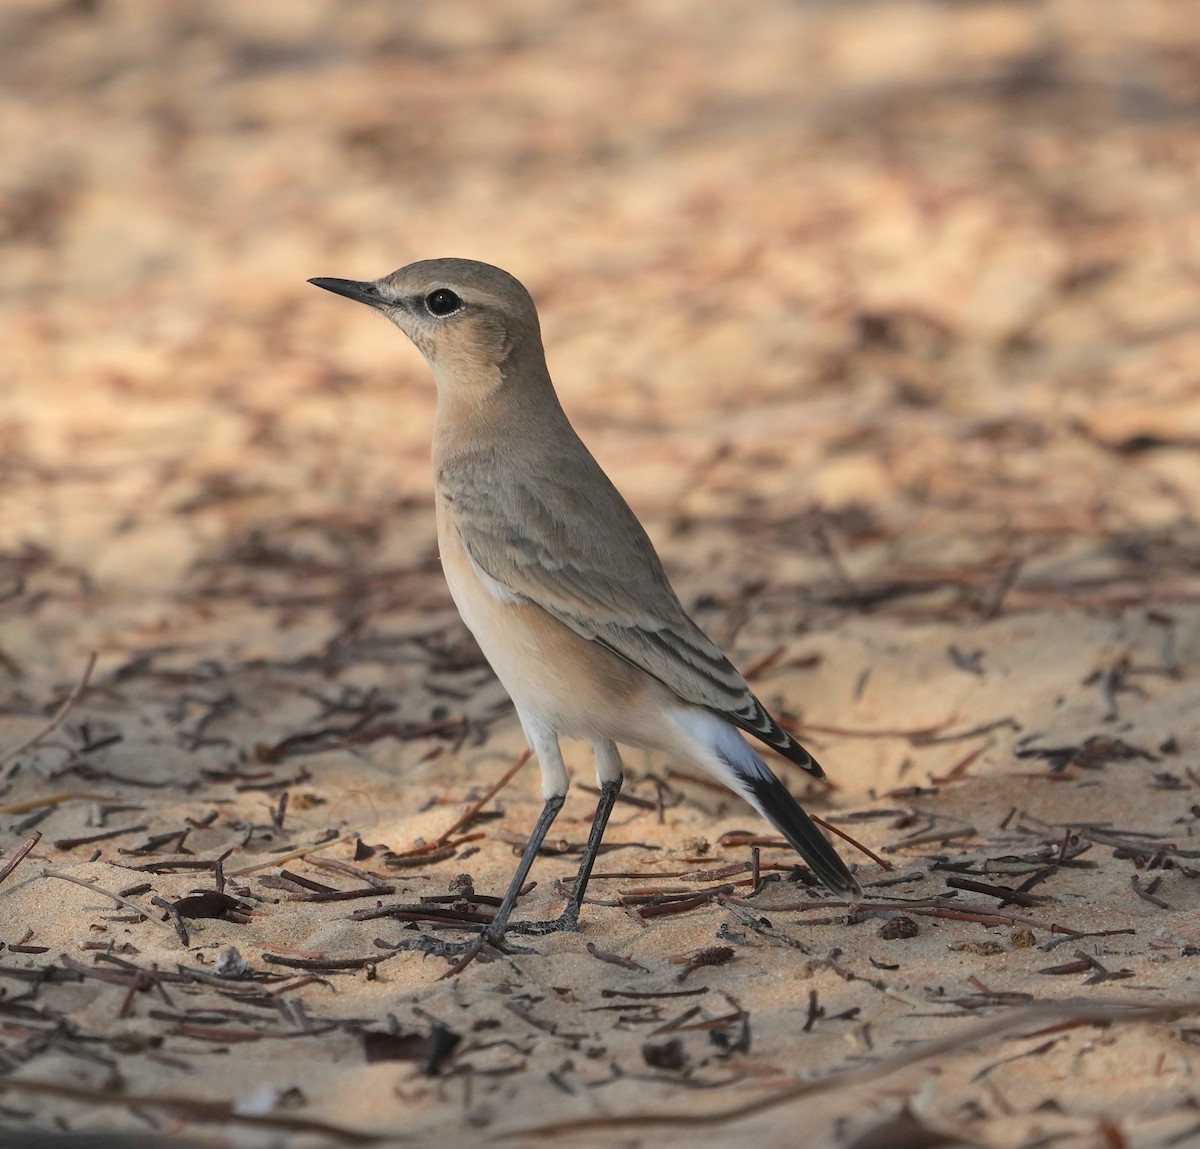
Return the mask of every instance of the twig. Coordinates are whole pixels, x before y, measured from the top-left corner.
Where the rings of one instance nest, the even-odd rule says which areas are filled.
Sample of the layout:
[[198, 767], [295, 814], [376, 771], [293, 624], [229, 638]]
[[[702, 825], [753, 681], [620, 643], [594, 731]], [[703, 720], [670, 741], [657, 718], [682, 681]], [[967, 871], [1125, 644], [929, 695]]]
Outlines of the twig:
[[1035, 907], [1045, 899], [1007, 887], [956, 876], [950, 876], [945, 879], [946, 885], [951, 888], [964, 890], [998, 898], [1000, 908], [1009, 903], [1028, 908]]
[[[725, 884], [683, 896], [673, 895], [651, 895], [651, 901], [638, 907], [637, 914], [644, 919], [682, 913], [708, 905], [722, 896], [732, 894], [734, 888], [734, 884]], [[623, 904], [635, 904], [641, 897], [621, 898]]]
[[[1140, 898], [1162, 909], [1170, 909], [1169, 903], [1154, 895], [1161, 879], [1157, 875], [1146, 887], [1142, 887], [1137, 874], [1133, 874], [1131, 878], [1131, 886], [1135, 894]], [[3, 881], [4, 874], [0, 874], [0, 881]]]
[[918, 735], [912, 741], [913, 746], [926, 746], [966, 740], [984, 735], [998, 729], [1009, 728], [1017, 731], [1021, 730], [1020, 724], [1010, 715], [972, 727], [947, 733], [933, 732], [927, 735]]
[[361, 921], [390, 917], [403, 921], [427, 921], [461, 923], [475, 925], [489, 925], [492, 921], [495, 914], [455, 909], [451, 907], [444, 907], [397, 904], [355, 911], [349, 915], [352, 920]]
[[817, 815], [810, 815], [813, 821], [823, 828], [840, 838], [858, 850], [887, 871], [893, 870], [895, 866], [872, 851], [852, 836]]
[[631, 959], [624, 956], [599, 949], [594, 943], [588, 942], [586, 946], [587, 951], [598, 960], [632, 971], [649, 972], [648, 968]]
[[0, 814], [19, 814], [42, 808], [55, 806], [71, 800], [80, 800], [92, 802], [114, 802], [120, 800], [112, 796], [95, 794], [73, 791], [61, 791], [35, 798], [25, 799], [0, 805]]
[[514, 777], [517, 772], [533, 755], [527, 747], [498, 781], [475, 802], [446, 830], [435, 840], [434, 845], [443, 846], [456, 834], [465, 829], [491, 799]]
[[787, 651], [787, 646], [783, 644], [778, 644], [764, 655], [746, 667], [742, 676], [749, 681], [758, 677], [775, 664]]
[[130, 834], [143, 832], [149, 828], [148, 824], [139, 824], [134, 826], [110, 830], [94, 834], [70, 839], [58, 839], [53, 843], [56, 849], [64, 851], [69, 851], [83, 845], [90, 845], [103, 841]]
[[1084, 932], [1053, 922], [1049, 924], [1026, 916], [1002, 912], [996, 908], [975, 906], [937, 897], [913, 901], [899, 900], [813, 900], [767, 905], [735, 897], [723, 899], [725, 905], [736, 904], [759, 913], [806, 912], [812, 910], [835, 910], [843, 908], [873, 914], [897, 912], [987, 924], [1013, 926], [1024, 925], [1054, 934], [1066, 934], [1073, 937], [1086, 936]]
[[854, 738], [906, 739], [910, 741], [930, 738], [945, 730], [948, 720], [930, 727], [912, 728], [882, 728], [872, 729], [852, 728], [834, 725], [804, 722], [797, 724], [796, 728], [803, 732]]
[[897, 842], [886, 845], [882, 848], [890, 853], [904, 849], [934, 843], [942, 843], [976, 835], [978, 831], [972, 826], [962, 827], [955, 829], [940, 830], [936, 826], [930, 829], [923, 830], [902, 838]]
[[95, 1105], [121, 1105], [136, 1109], [143, 1108], [169, 1109], [205, 1121], [214, 1121], [319, 1134], [352, 1144], [371, 1145], [396, 1138], [394, 1131], [376, 1133], [365, 1130], [356, 1130], [318, 1120], [282, 1113], [259, 1115], [238, 1112], [233, 1103], [228, 1101], [211, 1101], [183, 1095], [128, 1094], [106, 1089], [96, 1090], [55, 1082], [10, 1078], [0, 1080], [0, 1091], [11, 1090], [86, 1102]]
[[40, 831], [35, 831], [32, 835], [16, 852], [0, 871], [0, 883], [3, 883], [41, 839], [42, 835]]
[[295, 957], [270, 953], [262, 953], [262, 961], [297, 969], [313, 971], [330, 971], [368, 969], [383, 962], [396, 954], [392, 953], [374, 954], [368, 957], [350, 958], [311, 958]]
[[391, 884], [389, 880], [362, 868], [337, 859], [310, 858], [306, 856], [304, 860], [315, 867], [329, 870], [356, 878], [381, 890], [391, 890]]
[[138, 904], [123, 896], [97, 886], [92, 882], [72, 875], [49, 869], [42, 870], [42, 877], [56, 878], [67, 881], [104, 896], [120, 904], [137, 913], [148, 920], [155, 920], [151, 914]]
[[327, 849], [342, 842], [346, 839], [340, 836], [333, 838], [326, 842], [302, 846], [283, 854], [275, 855], [264, 861], [251, 865], [224, 871], [226, 877], [243, 875], [274, 867], [297, 858], [303, 857], [308, 854]]
[[0, 767], [4, 766], [35, 745], [58, 728], [86, 690], [98, 657], [97, 652], [91, 652], [81, 678], [46, 725], [12, 749], [0, 754]]
[[998, 617], [1004, 600], [1017, 581], [1024, 564], [1023, 558], [1018, 557], [1009, 561], [1002, 570], [996, 582], [983, 597], [979, 605], [979, 615], [982, 620], [991, 620]]
[[191, 944], [187, 928], [179, 911], [174, 904], [159, 896], [151, 897], [151, 903], [164, 910], [181, 943], [186, 948]]
[[706, 1113], [684, 1112], [640, 1112], [580, 1118], [515, 1129], [496, 1135], [502, 1139], [559, 1136], [563, 1134], [633, 1127], [665, 1127], [678, 1128], [720, 1126], [767, 1112], [813, 1095], [832, 1092], [875, 1082], [909, 1067], [1032, 1023], [1057, 1018], [1088, 1024], [1104, 1025], [1122, 1021], [1165, 1021], [1200, 1012], [1200, 1001], [1134, 1004], [1119, 1006], [1095, 1006], [1067, 1001], [1022, 1008], [904, 1052], [875, 1064], [851, 1069], [813, 1081], [805, 1081], [751, 1101]]
[[740, 904], [737, 899], [722, 898], [719, 903], [742, 922], [741, 923], [760, 935], [783, 946], [798, 950], [808, 955], [812, 951], [802, 942], [785, 931], [771, 925], [765, 924], [767, 920], [757, 911]]
[[829, 564], [835, 580], [839, 587], [841, 594], [852, 601], [858, 601], [861, 596], [860, 588], [852, 577], [843, 563], [834, 545], [823, 513], [818, 509], [810, 515], [809, 527], [818, 549]]

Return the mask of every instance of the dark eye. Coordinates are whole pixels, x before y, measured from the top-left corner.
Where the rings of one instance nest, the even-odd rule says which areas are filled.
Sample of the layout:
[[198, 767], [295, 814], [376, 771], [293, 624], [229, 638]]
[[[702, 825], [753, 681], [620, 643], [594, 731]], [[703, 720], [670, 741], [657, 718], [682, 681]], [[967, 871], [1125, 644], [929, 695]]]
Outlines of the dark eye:
[[455, 292], [446, 288], [439, 288], [430, 293], [426, 298], [425, 303], [431, 313], [437, 316], [447, 316], [462, 307], [462, 300]]

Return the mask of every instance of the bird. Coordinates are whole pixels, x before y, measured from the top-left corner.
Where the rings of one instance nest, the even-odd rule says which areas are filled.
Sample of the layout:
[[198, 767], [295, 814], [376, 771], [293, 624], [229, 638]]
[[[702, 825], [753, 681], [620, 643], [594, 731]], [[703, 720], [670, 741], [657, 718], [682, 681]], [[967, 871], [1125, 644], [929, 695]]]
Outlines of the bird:
[[[746, 800], [799, 852], [823, 886], [854, 899], [862, 890], [842, 859], [744, 736], [749, 735], [818, 779], [826, 777], [820, 765], [768, 712], [724, 653], [689, 616], [669, 582], [660, 559], [641, 523], [569, 423], [548, 371], [535, 302], [520, 280], [500, 268], [469, 259], [443, 258], [414, 262], [371, 282], [318, 276], [309, 283], [373, 308], [397, 325], [429, 362], [437, 394], [432, 446], [438, 545], [445, 578], [458, 611], [514, 704], [525, 738], [540, 767], [543, 808], [503, 900], [477, 943], [501, 947], [506, 931], [535, 934], [578, 929], [581, 907], [605, 828], [622, 786], [623, 766], [618, 744], [661, 751], [700, 767]], [[546, 921], [509, 922], [534, 860], [570, 786], [559, 738], [585, 740], [593, 748], [600, 798], [575, 882], [560, 916]]]

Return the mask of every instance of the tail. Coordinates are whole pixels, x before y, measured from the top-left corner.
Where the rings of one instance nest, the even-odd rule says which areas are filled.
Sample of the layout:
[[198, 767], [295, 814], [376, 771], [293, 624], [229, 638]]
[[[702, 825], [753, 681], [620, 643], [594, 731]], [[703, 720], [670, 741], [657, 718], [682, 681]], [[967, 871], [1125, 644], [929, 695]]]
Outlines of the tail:
[[774, 826], [809, 865], [819, 880], [831, 891], [851, 897], [861, 896], [861, 888], [842, 860], [790, 792], [732, 726], [710, 713], [690, 708], [675, 714], [676, 725], [686, 737], [694, 758], [718, 775], [725, 784], [741, 795], [768, 821]]
[[824, 770], [807, 749], [801, 745], [785, 730], [780, 726], [756, 697], [747, 690], [748, 702], [743, 706], [725, 710], [713, 709], [712, 713], [749, 733], [786, 758], [818, 779], [825, 779]]

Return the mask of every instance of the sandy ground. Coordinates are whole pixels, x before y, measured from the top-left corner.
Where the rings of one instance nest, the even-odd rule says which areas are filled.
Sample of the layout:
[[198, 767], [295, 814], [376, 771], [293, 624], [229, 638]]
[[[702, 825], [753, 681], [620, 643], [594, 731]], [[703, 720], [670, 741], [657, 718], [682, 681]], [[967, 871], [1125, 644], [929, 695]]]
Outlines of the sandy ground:
[[[0, 13], [0, 787], [0, 997], [0, 1144], [18, 1146], [537, 1144], [642, 1145], [1155, 1147], [1199, 1143], [1200, 997], [1200, 164], [1200, 5], [1184, 0], [1032, 0], [1022, 3], [401, 3], [10, 1]], [[685, 601], [825, 764], [834, 785], [807, 793], [808, 805], [874, 853], [844, 845], [868, 893], [858, 907], [827, 900], [779, 845], [762, 844], [754, 886], [751, 811], [682, 764], [635, 755], [582, 929], [439, 980], [448, 962], [389, 948], [419, 930], [466, 936], [371, 911], [414, 904], [476, 913], [503, 888], [540, 803], [532, 766], [487, 797], [522, 746], [512, 711], [454, 612], [437, 566], [427, 454], [434, 395], [423, 362], [388, 324], [304, 284], [313, 274], [369, 278], [418, 257], [476, 257], [508, 267], [534, 290], [563, 405], [648, 526]], [[555, 913], [595, 802], [585, 747], [570, 748], [576, 783], [522, 912]], [[67, 701], [63, 722], [24, 749]]]

